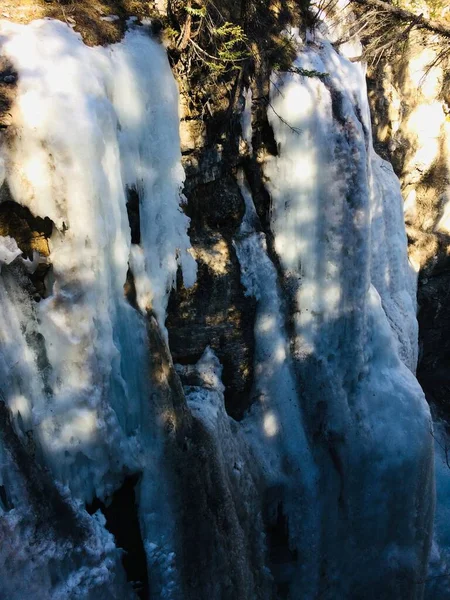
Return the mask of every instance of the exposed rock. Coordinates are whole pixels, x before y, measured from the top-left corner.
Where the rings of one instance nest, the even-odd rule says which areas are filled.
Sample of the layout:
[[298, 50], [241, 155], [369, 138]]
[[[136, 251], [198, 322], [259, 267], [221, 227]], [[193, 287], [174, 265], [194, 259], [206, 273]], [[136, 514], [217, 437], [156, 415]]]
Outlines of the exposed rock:
[[377, 151], [391, 162], [400, 179], [405, 200], [405, 215], [410, 241], [410, 257], [417, 271], [426, 267], [436, 251], [436, 245], [432, 238], [446, 229], [441, 221], [442, 207], [445, 203], [449, 178], [448, 150], [450, 138], [450, 129], [445, 113], [445, 102], [443, 93], [445, 88], [444, 67], [439, 63], [432, 66], [436, 58], [437, 50], [431, 46], [429, 37], [425, 34], [416, 32], [410, 36], [408, 44], [390, 65], [383, 63], [369, 74], [369, 97], [372, 103], [373, 125]]
[[391, 161], [400, 179], [404, 196], [410, 260], [418, 274], [418, 313], [420, 350], [417, 376], [433, 408], [442, 416], [450, 417], [450, 342], [449, 338], [450, 316], [450, 226], [448, 217], [450, 174], [450, 124], [448, 120], [448, 77], [445, 64], [436, 61], [437, 49], [431, 43], [428, 35], [417, 32], [410, 36], [407, 44], [392, 64], [382, 63], [369, 74], [370, 97], [372, 104], [373, 126], [378, 152]]
[[[270, 80], [273, 64], [290, 64], [292, 57], [281, 32], [288, 23], [300, 24], [301, 6], [296, 2], [272, 2], [268, 3], [220, 0], [214, 4], [222, 19], [241, 24], [247, 34], [251, 48], [252, 60], [243, 64], [243, 69], [230, 70], [221, 77], [210, 77], [202, 65], [193, 66], [184, 56], [172, 51], [175, 73], [181, 89], [181, 139], [186, 180], [184, 192], [187, 198], [186, 212], [191, 219], [190, 237], [199, 268], [196, 287], [186, 291], [180, 283], [169, 301], [167, 324], [171, 352], [175, 361], [183, 364], [196, 362], [207, 346], [213, 347], [223, 365], [224, 392], [227, 411], [235, 418], [240, 419], [253, 401], [250, 393], [253, 377], [255, 300], [245, 296], [240, 279], [240, 269], [232, 243], [244, 214], [244, 203], [236, 182], [237, 169], [244, 166], [251, 184], [258, 213], [270, 247], [272, 238], [269, 228], [270, 198], [265, 188], [260, 165], [267, 152], [276, 154], [277, 150], [267, 116]], [[244, 91], [250, 84], [253, 97], [253, 155], [248, 143], [243, 142], [241, 118], [245, 106]], [[171, 4], [171, 11], [181, 19], [186, 16], [183, 2], [176, 1]]]
[[224, 367], [225, 399], [228, 412], [235, 418], [240, 418], [249, 405], [253, 370], [253, 329], [255, 309], [254, 299], [245, 298], [240, 279], [240, 269], [231, 240], [206, 227], [200, 235], [190, 234], [198, 266], [197, 282], [194, 287], [188, 290], [182, 287], [172, 294], [169, 303], [167, 325], [172, 356], [177, 363], [191, 364], [197, 362], [207, 346], [211, 346], [219, 357]]
[[33, 252], [37, 252], [44, 257], [48, 257], [50, 253], [49, 246], [49, 239], [51, 236], [53, 225], [50, 219], [43, 219], [38, 217], [34, 217], [26, 207], [23, 207], [13, 201], [5, 201], [0, 203], [0, 235], [13, 237], [22, 251], [25, 257], [33, 259]]
[[207, 346], [213, 348], [224, 367], [225, 399], [227, 410], [235, 418], [240, 419], [250, 403], [253, 368], [255, 301], [245, 296], [240, 278], [240, 269], [232, 243], [245, 211], [244, 202], [235, 178], [235, 170], [239, 161], [240, 117], [243, 107], [239, 100], [240, 89], [229, 82], [220, 82], [205, 96], [205, 91], [183, 80], [187, 73], [178, 68], [182, 91], [189, 88], [189, 94], [182, 93], [180, 130], [186, 181], [184, 193], [187, 199], [186, 212], [191, 220], [190, 237], [198, 267], [197, 284], [188, 291], [180, 283], [169, 299], [167, 325], [170, 347], [175, 362], [189, 364], [197, 363]]
[[138, 19], [149, 18], [160, 15], [154, 3], [146, 0], [79, 0], [75, 2], [68, 0], [2, 0], [1, 6], [8, 19], [20, 23], [27, 23], [33, 20], [44, 18], [51, 18], [60, 20], [66, 23], [81, 34], [86, 44], [93, 46], [118, 42], [124, 35], [127, 20], [134, 15]]
[[17, 76], [12, 65], [3, 57], [0, 56], [0, 130], [5, 129], [11, 125], [12, 121], [12, 117], [10, 110], [16, 94], [16, 88]]
[[205, 125], [203, 121], [191, 119], [193, 120], [182, 119], [180, 123], [180, 141], [182, 153], [191, 152], [203, 146], [205, 142]]
[[[222, 388], [219, 377], [205, 377], [203, 359], [198, 365], [187, 370], [191, 382], [198, 385], [194, 388], [189, 386], [184, 389], [155, 319], [149, 315], [148, 327], [153, 394], [153, 405], [160, 415], [165, 431], [165, 456], [169, 463], [172, 487], [171, 504], [175, 511], [174, 518], [179, 535], [177, 553], [182, 580], [183, 596], [186, 600], [209, 598], [213, 600], [269, 600], [271, 583], [264, 565], [265, 561], [264, 543], [261, 535], [262, 527], [257, 490], [258, 474], [254, 472], [250, 455], [235, 423], [228, 418], [223, 407]], [[201, 394], [200, 408], [206, 411], [205, 419], [195, 411], [195, 394]], [[237, 459], [241, 465], [239, 475], [233, 474]], [[215, 405], [210, 419], [208, 401]], [[204, 398], [204, 394], [211, 394], [212, 398]], [[184, 376], [184, 368], [177, 370]], [[190, 393], [194, 398], [189, 404]]]
[[43, 298], [48, 295], [48, 283], [46, 279], [52, 266], [47, 259], [50, 254], [49, 242], [53, 229], [53, 223], [49, 218], [43, 219], [32, 215], [29, 209], [18, 204], [12, 200], [7, 184], [5, 183], [0, 189], [0, 235], [14, 238], [24, 257], [33, 260], [37, 254], [41, 257], [34, 272], [30, 273], [29, 277], [36, 293], [36, 299]]
[[[420, 351], [417, 375], [429, 401], [439, 416], [450, 418], [450, 282], [450, 256], [445, 259], [442, 257], [440, 261], [428, 275], [422, 274], [419, 280], [419, 290], [418, 295], [419, 311], [418, 315], [420, 330]], [[450, 240], [447, 240], [448, 247]]]

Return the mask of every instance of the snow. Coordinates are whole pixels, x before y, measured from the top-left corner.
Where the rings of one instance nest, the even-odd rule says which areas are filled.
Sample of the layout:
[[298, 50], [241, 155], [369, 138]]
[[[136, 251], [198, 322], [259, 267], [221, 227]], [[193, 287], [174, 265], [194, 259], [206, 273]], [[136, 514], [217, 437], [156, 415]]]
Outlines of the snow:
[[[208, 430], [215, 432], [218, 420], [221, 419], [228, 420], [224, 408], [223, 395], [224, 387], [221, 381], [222, 371], [222, 367], [217, 357], [211, 348], [207, 346], [201, 358], [195, 366], [195, 370], [198, 374], [202, 385], [188, 389], [188, 393], [187, 400], [189, 408], [194, 415], [201, 420]], [[177, 371], [181, 373], [189, 371], [189, 367], [182, 367], [180, 364]]]
[[0, 236], [0, 265], [3, 264], [8, 265], [12, 262], [19, 256], [23, 253], [21, 251], [18, 247], [16, 241], [12, 238], [8, 236]]
[[[2, 586], [0, 597], [9, 600], [20, 600], [30, 595], [43, 600], [93, 600], [97, 598], [109, 598], [119, 600], [130, 600], [135, 597], [127, 583], [120, 564], [120, 552], [115, 546], [113, 536], [106, 531], [104, 518], [99, 512], [91, 518], [81, 509], [78, 518], [85, 528], [86, 540], [78, 545], [70, 539], [57, 538], [49, 526], [44, 528], [29, 515], [22, 516], [16, 508], [0, 518], [0, 533], [2, 540], [0, 551], [0, 572], [2, 576]], [[9, 565], [7, 575], [3, 570], [4, 564]]]
[[100, 17], [101, 20], [107, 22], [114, 22], [119, 20], [119, 17], [116, 15], [107, 15], [109, 16], [104, 16]]

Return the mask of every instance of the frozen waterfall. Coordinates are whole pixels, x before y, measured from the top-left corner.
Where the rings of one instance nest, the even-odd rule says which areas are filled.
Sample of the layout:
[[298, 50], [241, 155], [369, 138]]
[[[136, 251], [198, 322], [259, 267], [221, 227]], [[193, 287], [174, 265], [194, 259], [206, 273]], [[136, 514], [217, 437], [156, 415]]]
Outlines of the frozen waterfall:
[[[126, 478], [139, 474], [135, 500], [149, 583], [145, 591], [153, 600], [388, 599], [422, 599], [431, 545], [434, 504], [433, 441], [429, 408], [414, 374], [417, 358], [415, 282], [409, 266], [399, 183], [390, 165], [374, 154], [364, 68], [352, 60], [352, 43], [337, 50], [322, 33], [304, 42], [294, 31], [299, 53], [290, 73], [273, 73], [268, 114], [278, 153], [265, 159], [263, 169], [271, 200], [270, 231], [263, 229], [243, 168], [235, 172], [246, 211], [234, 242], [244, 293], [255, 300], [253, 404], [239, 423], [225, 413], [221, 363], [209, 347], [196, 365], [172, 365], [165, 326], [168, 299], [180, 271], [186, 289], [196, 284], [196, 264], [191, 252], [182, 191], [185, 176], [181, 163], [177, 88], [164, 49], [144, 27], [131, 26], [121, 43], [89, 49], [72, 29], [59, 21], [43, 20], [22, 26], [0, 21], [1, 50], [19, 74], [13, 126], [0, 147], [0, 176], [13, 201], [53, 225], [48, 252], [27, 256], [16, 239], [0, 237], [0, 538], [0, 600], [21, 600], [31, 594], [40, 599], [96, 599], [136, 597], [121, 565], [119, 543], [109, 531], [102, 511], [85, 511], [94, 502], [108, 504]], [[45, 292], [40, 299], [30, 292], [30, 274], [45, 266]], [[256, 93], [245, 91], [244, 136], [251, 151], [251, 103]]]
[[[422, 391], [407, 367], [415, 368], [417, 328], [414, 311], [414, 290], [408, 264], [399, 186], [390, 166], [377, 157], [373, 151], [363, 69], [335, 51], [329, 41], [319, 38], [310, 42], [294, 63], [294, 74], [282, 75], [273, 88], [271, 120], [280, 155], [269, 162], [266, 169], [273, 201], [272, 223], [276, 247], [296, 309], [294, 316], [294, 354], [302, 387], [302, 404], [311, 439], [317, 438], [316, 456], [321, 466], [322, 544], [330, 581], [336, 579], [337, 597], [352, 597], [362, 594], [362, 586], [369, 586], [374, 597], [419, 597], [430, 543], [430, 520], [432, 516], [432, 455], [429, 412]], [[281, 115], [289, 127], [276, 116]]]
[[[57, 21], [37, 21], [26, 27], [2, 22], [0, 29], [3, 51], [19, 72], [18, 98], [15, 107], [17, 128], [12, 140], [2, 148], [6, 182], [15, 201], [29, 208], [33, 215], [50, 218], [54, 224], [49, 253], [48, 296], [37, 303], [27, 295], [22, 262], [1, 269], [1, 351], [0, 368], [3, 392], [20, 437], [31, 440], [36, 456], [77, 501], [90, 502], [94, 496], [105, 499], [119, 486], [125, 473], [155, 468], [159, 451], [155, 409], [150, 407], [148, 346], [144, 314], [152, 310], [164, 328], [166, 303], [180, 263], [187, 287], [195, 282], [196, 264], [189, 254], [188, 221], [180, 208], [184, 173], [180, 163], [178, 124], [178, 93], [163, 47], [151, 39], [145, 29], [129, 30], [122, 43], [106, 48], [88, 48], [70, 28]], [[163, 490], [162, 476], [155, 474], [143, 491], [147, 504], [141, 515], [144, 522], [157, 521], [158, 533], [149, 532], [145, 543], [157, 554], [164, 523], [164, 514], [154, 518], [156, 487]], [[7, 503], [19, 512], [24, 499], [14, 495], [14, 486], [9, 486], [13, 469], [6, 454], [1, 453], [0, 485], [4, 485]], [[127, 193], [139, 195], [140, 239], [132, 241], [127, 212]], [[139, 314], [125, 299], [124, 286], [129, 268], [133, 276]], [[11, 262], [12, 244], [3, 239], [1, 257], [4, 264]], [[39, 598], [52, 597], [43, 584]], [[26, 595], [19, 586], [16, 598]]]

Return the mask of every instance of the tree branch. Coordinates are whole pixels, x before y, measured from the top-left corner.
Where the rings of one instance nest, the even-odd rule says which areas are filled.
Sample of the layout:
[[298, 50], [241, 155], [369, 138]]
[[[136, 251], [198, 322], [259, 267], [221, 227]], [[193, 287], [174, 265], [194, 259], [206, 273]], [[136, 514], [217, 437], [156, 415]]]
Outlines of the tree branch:
[[382, 0], [350, 0], [352, 3], [380, 10], [401, 20], [411, 23], [414, 27], [427, 30], [441, 35], [447, 38], [450, 38], [450, 26], [449, 26], [438, 20], [428, 19], [422, 15], [417, 15], [409, 11], [392, 5]]

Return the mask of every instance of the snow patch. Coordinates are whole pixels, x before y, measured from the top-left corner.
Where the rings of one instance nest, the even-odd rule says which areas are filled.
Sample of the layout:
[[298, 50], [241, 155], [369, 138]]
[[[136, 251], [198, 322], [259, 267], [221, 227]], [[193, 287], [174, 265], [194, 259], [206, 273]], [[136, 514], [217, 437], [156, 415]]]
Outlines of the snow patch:
[[3, 264], [8, 265], [12, 262], [19, 256], [23, 253], [18, 247], [16, 241], [12, 238], [8, 236], [0, 236], [0, 263]]

